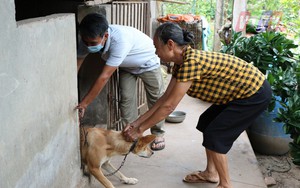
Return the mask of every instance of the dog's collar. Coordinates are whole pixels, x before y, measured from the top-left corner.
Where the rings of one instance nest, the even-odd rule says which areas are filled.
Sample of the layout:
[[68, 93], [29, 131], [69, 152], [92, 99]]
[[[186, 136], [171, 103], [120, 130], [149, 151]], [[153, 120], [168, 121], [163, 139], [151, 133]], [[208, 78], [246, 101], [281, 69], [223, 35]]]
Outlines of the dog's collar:
[[138, 140], [134, 141], [130, 148], [129, 152], [128, 153], [132, 152], [136, 146], [137, 145], [137, 141]]

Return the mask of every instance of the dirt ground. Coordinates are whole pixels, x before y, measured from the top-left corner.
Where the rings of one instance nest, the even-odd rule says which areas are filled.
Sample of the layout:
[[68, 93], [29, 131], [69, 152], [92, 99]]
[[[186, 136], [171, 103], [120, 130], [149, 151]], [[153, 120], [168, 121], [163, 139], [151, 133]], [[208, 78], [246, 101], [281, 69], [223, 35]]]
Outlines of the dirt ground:
[[256, 153], [255, 153], [261, 170], [265, 179], [265, 181], [269, 188], [300, 188], [300, 166], [297, 166], [292, 163], [291, 157], [287, 154], [280, 156], [275, 156], [263, 155]]

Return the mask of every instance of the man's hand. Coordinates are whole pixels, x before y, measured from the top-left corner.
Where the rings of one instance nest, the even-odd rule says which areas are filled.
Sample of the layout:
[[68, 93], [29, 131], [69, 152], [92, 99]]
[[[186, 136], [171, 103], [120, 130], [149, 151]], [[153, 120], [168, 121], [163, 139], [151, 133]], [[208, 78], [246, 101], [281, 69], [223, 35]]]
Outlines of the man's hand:
[[79, 119], [82, 120], [84, 116], [87, 106], [83, 105], [81, 103], [79, 104], [75, 107], [75, 111], [77, 108], [79, 115]]

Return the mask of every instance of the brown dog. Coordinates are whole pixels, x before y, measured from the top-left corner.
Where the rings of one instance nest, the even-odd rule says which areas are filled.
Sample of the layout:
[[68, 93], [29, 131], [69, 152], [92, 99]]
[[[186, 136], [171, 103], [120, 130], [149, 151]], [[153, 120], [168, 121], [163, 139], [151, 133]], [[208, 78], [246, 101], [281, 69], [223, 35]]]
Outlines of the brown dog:
[[131, 152], [141, 157], [145, 157], [149, 158], [154, 152], [149, 148], [149, 144], [155, 139], [156, 135], [149, 135], [142, 137], [135, 143], [125, 141], [125, 140], [121, 132], [119, 131], [108, 130], [100, 128], [81, 128], [81, 135], [80, 143], [81, 157], [82, 163], [95, 178], [100, 182], [107, 188], [114, 188], [113, 184], [106, 178], [101, 169], [101, 167], [109, 173], [113, 173], [121, 181], [127, 184], [135, 184], [139, 181], [134, 178], [129, 178], [125, 176], [118, 170], [115, 174], [116, 169], [112, 166], [110, 162], [110, 158], [116, 155], [125, 155]]

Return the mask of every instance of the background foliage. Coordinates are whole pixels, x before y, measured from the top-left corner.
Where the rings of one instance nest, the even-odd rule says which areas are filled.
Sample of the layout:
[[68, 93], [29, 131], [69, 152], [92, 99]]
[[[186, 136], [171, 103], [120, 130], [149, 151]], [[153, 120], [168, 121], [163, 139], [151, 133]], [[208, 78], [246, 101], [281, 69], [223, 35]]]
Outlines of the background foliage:
[[181, 2], [185, 2], [188, 4], [178, 4], [168, 3], [164, 3], [164, 14], [189, 14], [202, 15], [206, 16], [207, 20], [210, 20], [214, 18], [215, 14], [216, 3], [215, 0], [186, 0]]
[[251, 17], [256, 18], [260, 18], [262, 12], [267, 10], [278, 11], [282, 11], [283, 13], [282, 20], [281, 20], [284, 25], [285, 25], [290, 36], [290, 38], [294, 38], [295, 40], [299, 42], [300, 34], [300, 1], [298, 0], [247, 0], [247, 8], [251, 13]]
[[[286, 25], [288, 32], [291, 36], [291, 38], [295, 39], [296, 43], [299, 42], [300, 34], [300, 9], [299, 11], [300, 4], [300, 0], [247, 0], [247, 8], [251, 13], [251, 17], [259, 19], [262, 13], [266, 10], [278, 11], [282, 11], [283, 13], [282, 21], [284, 25]], [[202, 15], [206, 16], [207, 20], [209, 21], [212, 33], [214, 30], [213, 28], [214, 24], [214, 20], [216, 8], [216, 0], [176, 0], [180, 1], [189, 3], [184, 5], [180, 4], [168, 3], [163, 3], [163, 15], [170, 14], [189, 14], [189, 13], [197, 15]], [[225, 6], [225, 12], [224, 14], [225, 18], [230, 16], [232, 13], [233, 0], [224, 0]], [[212, 45], [212, 35], [211, 33], [209, 40], [209, 46]]]

